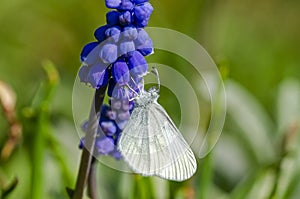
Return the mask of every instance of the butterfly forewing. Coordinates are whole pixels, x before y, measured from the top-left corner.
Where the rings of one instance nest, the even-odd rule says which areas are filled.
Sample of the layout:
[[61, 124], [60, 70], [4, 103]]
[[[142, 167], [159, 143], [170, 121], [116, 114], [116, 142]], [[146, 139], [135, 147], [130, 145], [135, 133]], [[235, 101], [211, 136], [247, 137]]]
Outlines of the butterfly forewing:
[[118, 147], [124, 158], [126, 162], [128, 162], [132, 169], [137, 173], [148, 175], [150, 167], [149, 164], [148, 148], [149, 148], [147, 143], [148, 141], [147, 137], [148, 133], [147, 129], [142, 127], [145, 127], [147, 119], [147, 115], [144, 109], [136, 108], [132, 113], [130, 118], [124, 130], [123, 131], [118, 144]]
[[155, 102], [145, 107], [136, 107], [132, 113], [130, 118], [120, 138], [118, 146], [125, 160], [135, 172], [147, 176], [155, 175], [169, 180], [182, 181], [191, 177], [196, 172], [196, 161], [192, 151], [162, 106]]

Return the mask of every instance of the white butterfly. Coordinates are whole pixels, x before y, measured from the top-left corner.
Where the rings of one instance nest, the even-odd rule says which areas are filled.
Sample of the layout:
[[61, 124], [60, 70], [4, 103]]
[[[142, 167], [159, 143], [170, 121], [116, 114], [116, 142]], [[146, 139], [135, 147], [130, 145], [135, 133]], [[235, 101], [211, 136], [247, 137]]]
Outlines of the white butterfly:
[[158, 96], [158, 90], [154, 89], [150, 89], [149, 91], [142, 90], [139, 95], [135, 99], [135, 107], [127, 124], [120, 137], [118, 144], [118, 148], [124, 159], [129, 165], [133, 171], [144, 176], [158, 176], [165, 179], [177, 181], [183, 181], [188, 179], [195, 173], [197, 166], [195, 157], [191, 149], [179, 131], [162, 106], [157, 102]]

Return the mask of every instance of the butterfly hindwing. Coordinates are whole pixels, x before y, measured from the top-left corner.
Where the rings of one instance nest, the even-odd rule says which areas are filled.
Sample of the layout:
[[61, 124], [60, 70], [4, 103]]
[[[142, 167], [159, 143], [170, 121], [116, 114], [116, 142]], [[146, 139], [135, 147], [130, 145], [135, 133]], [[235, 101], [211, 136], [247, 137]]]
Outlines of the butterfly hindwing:
[[[161, 127], [163, 134], [168, 142], [169, 154], [172, 160], [168, 165], [159, 169], [156, 175], [167, 179], [181, 181], [185, 180], [191, 177], [195, 172], [197, 167], [196, 160], [193, 153], [191, 149], [175, 125], [161, 105], [154, 103], [152, 108], [154, 115], [159, 117], [163, 122], [160, 122]], [[163, 117], [163, 119], [160, 118]]]
[[129, 120], [120, 138], [118, 146], [125, 160], [135, 172], [147, 176], [156, 175], [163, 178], [171, 180], [180, 181], [186, 180], [194, 174], [196, 170], [196, 161], [192, 151], [162, 106], [155, 102], [146, 107], [136, 107], [133, 111]]

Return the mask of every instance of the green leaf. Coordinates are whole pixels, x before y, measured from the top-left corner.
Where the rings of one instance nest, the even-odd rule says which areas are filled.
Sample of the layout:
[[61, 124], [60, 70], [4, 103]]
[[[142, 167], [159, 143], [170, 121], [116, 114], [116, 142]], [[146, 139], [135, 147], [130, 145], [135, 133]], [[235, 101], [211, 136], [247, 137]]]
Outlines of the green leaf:
[[243, 145], [241, 145], [240, 140], [236, 136], [228, 133], [224, 130], [221, 138], [213, 151], [214, 155], [214, 164], [213, 166], [219, 175], [221, 175], [225, 182], [218, 186], [228, 189], [234, 184], [238, 183], [242, 179], [243, 179], [245, 175], [248, 171], [252, 169], [252, 165], [247, 155], [246, 151], [242, 150]]
[[239, 199], [246, 198], [246, 197], [249, 193], [255, 184], [261, 177], [265, 172], [265, 169], [260, 169], [245, 176], [237, 186], [236, 185], [234, 189], [230, 194], [230, 199]]
[[270, 169], [260, 175], [258, 179], [254, 182], [252, 187], [250, 191], [246, 196], [247, 197], [243, 197], [243, 199], [254, 199], [252, 198], [259, 199], [264, 199], [268, 198], [272, 190], [273, 185], [275, 178], [274, 172], [273, 169]]
[[234, 121], [239, 127], [242, 131], [241, 137], [242, 135], [248, 143], [255, 155], [257, 160], [261, 163], [268, 162], [273, 160], [275, 156], [273, 149], [271, 135], [274, 125], [262, 105], [257, 101], [253, 95], [240, 85], [231, 80], [226, 82], [226, 89], [228, 110], [228, 114], [232, 117]]
[[36, 121], [33, 126], [27, 130], [29, 134], [29, 131], [33, 132], [32, 159], [32, 168], [31, 191], [31, 199], [41, 199], [44, 195], [44, 181], [43, 183], [44, 170], [45, 142], [46, 136], [49, 130], [50, 122], [50, 105], [57, 85], [59, 80], [58, 73], [54, 65], [51, 62], [47, 61], [43, 63], [43, 65], [47, 79], [43, 82], [42, 82], [39, 90], [34, 98], [32, 108], [36, 114], [34, 118], [29, 118], [27, 119]]
[[277, 115], [278, 129], [281, 134], [283, 133], [289, 128], [296, 123], [300, 123], [300, 83], [298, 80], [294, 79], [285, 79], [279, 86], [277, 105]]
[[15, 189], [19, 182], [18, 178], [15, 178], [11, 181], [13, 182], [11, 182], [5, 187], [4, 188], [2, 191], [2, 197], [3, 199], [7, 197], [6, 196], [10, 194]]

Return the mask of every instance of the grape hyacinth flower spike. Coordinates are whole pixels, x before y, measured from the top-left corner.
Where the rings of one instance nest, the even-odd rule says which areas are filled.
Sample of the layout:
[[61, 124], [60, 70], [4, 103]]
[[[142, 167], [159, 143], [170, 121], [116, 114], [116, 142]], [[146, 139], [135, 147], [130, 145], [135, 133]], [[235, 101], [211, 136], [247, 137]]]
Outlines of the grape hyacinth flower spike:
[[[92, 155], [109, 155], [119, 160], [122, 156], [117, 147], [120, 136], [126, 125], [134, 107], [134, 103], [130, 100], [143, 86], [143, 77], [147, 74], [148, 66], [145, 57], [153, 53], [153, 47], [152, 40], [144, 29], [148, 24], [151, 15], [153, 11], [152, 5], [146, 0], [105, 0], [106, 7], [112, 9], [106, 15], [106, 20], [107, 24], [96, 29], [94, 33], [95, 41], [89, 43], [83, 47], [80, 57], [82, 65], [78, 73], [80, 81], [95, 89], [95, 94], [94, 101], [91, 108], [90, 116], [84, 128], [85, 135], [81, 140], [79, 146], [83, 151], [75, 190], [69, 190], [68, 192], [71, 198], [78, 199], [82, 198], [87, 179], [91, 169]], [[109, 97], [109, 104], [103, 106], [103, 101], [105, 96]]]
[[[79, 75], [81, 82], [85, 83], [90, 86], [96, 89], [106, 86], [108, 87], [107, 95], [111, 98], [111, 101], [121, 101], [125, 103], [135, 95], [128, 85], [138, 85], [142, 84], [143, 76], [147, 73], [148, 67], [147, 63], [144, 57], [153, 53], [153, 46], [152, 41], [147, 33], [143, 28], [147, 25], [153, 8], [149, 2], [144, 0], [137, 0], [133, 1], [125, 0], [105, 0], [106, 6], [115, 10], [109, 11], [106, 15], [107, 25], [102, 26], [96, 30], [94, 34], [97, 41], [87, 44], [83, 49], [81, 55], [81, 60], [83, 64], [79, 71]], [[117, 121], [121, 118], [110, 119], [111, 128], [116, 128], [116, 135], [112, 135], [105, 133], [104, 127], [100, 124], [100, 130], [97, 134], [97, 139], [96, 143], [107, 141], [103, 136], [107, 137], [117, 143], [119, 135], [124, 127], [130, 115], [129, 110], [125, 113], [120, 113], [121, 109], [115, 109], [111, 111], [118, 115], [123, 117], [122, 121]], [[102, 150], [95, 149], [102, 155], [114, 154], [114, 150], [109, 150], [105, 153], [101, 153]], [[105, 115], [101, 114], [100, 121], [108, 120]], [[135, 88], [135, 92], [140, 91]], [[100, 146], [96, 144], [95, 147]]]

